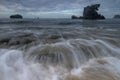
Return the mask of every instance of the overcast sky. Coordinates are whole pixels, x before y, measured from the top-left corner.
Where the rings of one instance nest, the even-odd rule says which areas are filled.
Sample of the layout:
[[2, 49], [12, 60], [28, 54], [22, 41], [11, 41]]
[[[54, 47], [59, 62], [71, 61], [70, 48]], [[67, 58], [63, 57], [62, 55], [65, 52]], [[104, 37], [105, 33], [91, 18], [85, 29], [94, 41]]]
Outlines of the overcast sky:
[[12, 14], [21, 14], [25, 17], [34, 18], [38, 17], [43, 18], [68, 18], [72, 15], [74, 14], [75, 15], [80, 15], [78, 16], [82, 15], [83, 9], [85, 6], [90, 5], [96, 3], [100, 3], [101, 5], [99, 12], [109, 18], [109, 17], [113, 17], [114, 14], [120, 14], [120, 0], [0, 0], [0, 18], [6, 18], [10, 16]]

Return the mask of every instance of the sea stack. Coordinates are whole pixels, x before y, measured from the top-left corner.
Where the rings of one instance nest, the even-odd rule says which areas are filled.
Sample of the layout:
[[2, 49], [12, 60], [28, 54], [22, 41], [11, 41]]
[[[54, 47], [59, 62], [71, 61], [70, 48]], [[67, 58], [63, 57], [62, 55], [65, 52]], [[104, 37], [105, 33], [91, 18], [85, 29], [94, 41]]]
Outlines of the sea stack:
[[100, 6], [100, 4], [93, 4], [93, 5], [85, 7], [84, 8], [83, 15], [84, 19], [105, 19], [105, 17], [97, 12], [99, 9], [98, 9]]
[[22, 15], [18, 14], [14, 14], [16, 15], [12, 15], [11, 14], [10, 19], [22, 19], [23, 18]]
[[98, 9], [100, 6], [100, 4], [95, 4], [88, 6], [84, 7], [83, 14], [83, 16], [77, 17], [75, 15], [70, 18], [75, 19], [87, 19], [94, 20], [101, 19], [105, 19], [105, 17], [97, 12], [99, 9]]

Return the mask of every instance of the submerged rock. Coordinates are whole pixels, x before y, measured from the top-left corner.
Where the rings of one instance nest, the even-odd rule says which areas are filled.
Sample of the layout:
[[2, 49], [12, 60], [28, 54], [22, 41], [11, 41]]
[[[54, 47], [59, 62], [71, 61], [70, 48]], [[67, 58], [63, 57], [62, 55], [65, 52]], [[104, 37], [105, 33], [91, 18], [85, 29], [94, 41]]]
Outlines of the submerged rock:
[[37, 41], [36, 35], [35, 37], [33, 34], [22, 34], [20, 35], [15, 35], [7, 37], [4, 37], [0, 39], [0, 45], [14, 46], [15, 45], [24, 45], [29, 44], [35, 41]]
[[58, 39], [62, 37], [59, 35], [51, 35], [47, 38], [50, 39]]
[[9, 38], [5, 38], [0, 40], [0, 44], [6, 44], [11, 40]]
[[18, 39], [14, 38], [10, 40], [8, 44], [9, 45], [23, 45], [31, 43], [34, 41], [32, 38], [22, 38], [24, 39], [16, 38]]
[[22, 19], [23, 18], [22, 15], [18, 14], [14, 14], [16, 15], [11, 15], [10, 18], [13, 19]]

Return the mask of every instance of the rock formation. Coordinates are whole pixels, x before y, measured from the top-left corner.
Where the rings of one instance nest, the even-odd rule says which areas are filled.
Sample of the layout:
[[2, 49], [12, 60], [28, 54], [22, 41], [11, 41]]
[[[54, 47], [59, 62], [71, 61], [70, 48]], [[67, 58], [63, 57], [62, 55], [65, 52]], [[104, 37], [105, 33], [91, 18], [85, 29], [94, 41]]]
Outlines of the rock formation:
[[73, 15], [71, 18], [74, 19], [93, 19], [91, 20], [98, 19], [105, 19], [105, 17], [97, 12], [99, 9], [98, 9], [100, 6], [100, 4], [93, 4], [93, 5], [85, 7], [84, 6], [83, 16], [77, 17]]
[[78, 17], [74, 15], [73, 14], [71, 18], [74, 19], [83, 19], [83, 16]]
[[120, 19], [120, 15], [116, 15], [112, 18], [119, 19]]
[[93, 4], [95, 5], [88, 6], [84, 8], [83, 15], [84, 19], [105, 19], [105, 17], [97, 12], [99, 9], [98, 9], [100, 6], [100, 4]]
[[22, 15], [18, 14], [14, 14], [16, 15], [11, 15], [10, 18], [13, 19], [22, 19], [23, 18]]
[[71, 18], [74, 19], [80, 19], [76, 16], [74, 15], [73, 14]]

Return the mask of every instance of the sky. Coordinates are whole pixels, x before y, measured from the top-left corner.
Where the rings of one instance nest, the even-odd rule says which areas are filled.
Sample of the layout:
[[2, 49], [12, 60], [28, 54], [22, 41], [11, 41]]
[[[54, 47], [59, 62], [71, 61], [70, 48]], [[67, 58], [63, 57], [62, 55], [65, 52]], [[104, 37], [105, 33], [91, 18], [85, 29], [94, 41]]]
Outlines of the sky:
[[120, 0], [0, 0], [0, 18], [9, 18], [10, 15], [15, 14], [20, 14], [24, 16], [22, 17], [29, 18], [38, 18], [36, 17], [43, 18], [70, 18], [71, 14], [72, 15], [82, 16], [83, 9], [85, 6], [97, 3], [100, 3], [101, 5], [100, 9], [99, 7], [99, 12], [105, 16], [105, 17], [110, 18], [114, 16], [112, 15], [119, 14], [120, 14]]

